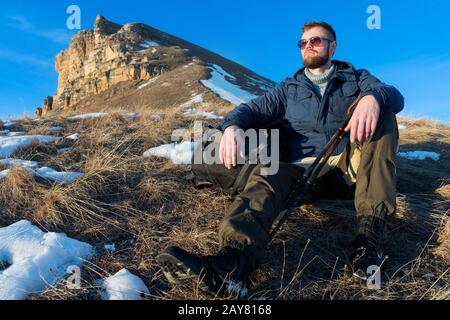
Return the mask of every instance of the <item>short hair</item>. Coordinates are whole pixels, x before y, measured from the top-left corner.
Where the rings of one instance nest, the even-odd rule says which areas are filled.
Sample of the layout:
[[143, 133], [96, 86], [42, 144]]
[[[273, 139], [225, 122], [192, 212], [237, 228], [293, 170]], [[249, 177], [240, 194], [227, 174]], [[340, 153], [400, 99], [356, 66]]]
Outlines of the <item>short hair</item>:
[[303, 26], [302, 33], [303, 33], [312, 28], [317, 27], [321, 27], [325, 29], [331, 34], [333, 38], [332, 40], [336, 41], [337, 39], [336, 33], [332, 26], [329, 24], [325, 22], [309, 21], [311, 22], [306, 22]]

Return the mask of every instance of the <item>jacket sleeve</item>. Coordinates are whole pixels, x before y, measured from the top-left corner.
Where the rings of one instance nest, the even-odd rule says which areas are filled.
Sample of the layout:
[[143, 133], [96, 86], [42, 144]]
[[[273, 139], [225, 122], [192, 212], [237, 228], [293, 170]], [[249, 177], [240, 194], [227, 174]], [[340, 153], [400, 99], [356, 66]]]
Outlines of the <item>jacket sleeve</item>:
[[262, 127], [280, 119], [284, 116], [286, 108], [286, 87], [284, 81], [282, 83], [263, 95], [252, 100], [247, 103], [243, 103], [230, 112], [225, 116], [221, 126], [223, 130], [230, 126], [235, 125], [244, 130], [255, 128]]
[[358, 84], [361, 91], [361, 96], [373, 95], [377, 99], [380, 104], [382, 112], [389, 109], [396, 114], [404, 109], [404, 98], [402, 94], [393, 86], [385, 84], [375, 77], [370, 74], [367, 70], [361, 69], [363, 70], [358, 70], [359, 78], [359, 82]]

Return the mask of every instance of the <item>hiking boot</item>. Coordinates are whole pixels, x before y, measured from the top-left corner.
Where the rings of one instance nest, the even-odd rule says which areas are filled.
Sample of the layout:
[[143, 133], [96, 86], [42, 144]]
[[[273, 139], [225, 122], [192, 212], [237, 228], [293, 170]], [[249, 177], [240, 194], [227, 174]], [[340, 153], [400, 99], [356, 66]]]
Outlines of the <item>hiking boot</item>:
[[[373, 271], [377, 272], [381, 272], [381, 266], [383, 262], [384, 258], [383, 251], [381, 245], [375, 245], [368, 241], [366, 236], [362, 235], [358, 235], [352, 243], [353, 249], [353, 253], [351, 257], [351, 261], [353, 276], [361, 280], [367, 281], [373, 274]], [[370, 271], [372, 274], [369, 274]]]
[[173, 246], [164, 250], [157, 258], [157, 260], [165, 276], [170, 283], [174, 285], [179, 285], [189, 290], [197, 288], [204, 292], [214, 296], [235, 295], [242, 299], [246, 298], [248, 294], [246, 286], [248, 279], [253, 271], [244, 253], [240, 250], [229, 247], [223, 248], [218, 254], [210, 256], [201, 255], [188, 252], [181, 248]]

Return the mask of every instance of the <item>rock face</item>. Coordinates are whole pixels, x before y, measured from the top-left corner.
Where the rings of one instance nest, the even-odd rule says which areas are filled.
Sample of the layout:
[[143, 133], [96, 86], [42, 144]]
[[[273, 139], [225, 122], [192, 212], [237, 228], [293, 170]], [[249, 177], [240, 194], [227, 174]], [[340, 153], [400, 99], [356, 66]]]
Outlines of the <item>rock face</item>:
[[38, 118], [42, 117], [43, 113], [43, 109], [40, 107], [39, 107], [35, 109], [35, 116]]
[[[85, 99], [102, 93], [113, 88], [117, 85], [128, 82], [135, 84], [150, 79], [194, 61], [198, 61], [198, 65], [217, 64], [223, 66], [228, 66], [228, 70], [234, 69], [236, 79], [246, 85], [246, 77], [251, 76], [265, 82], [270, 86], [272, 82], [229, 60], [181, 39], [140, 23], [133, 23], [122, 26], [107, 20], [101, 16], [97, 16], [94, 26], [94, 30], [82, 30], [72, 40], [68, 48], [57, 55], [55, 60], [56, 70], [59, 74], [57, 91], [53, 99], [47, 98], [42, 109], [42, 116], [46, 115], [53, 110], [69, 110], [74, 109]], [[246, 87], [251, 92], [262, 93], [262, 89], [251, 84]]]
[[138, 32], [133, 32], [131, 26], [124, 27], [108, 21], [99, 15], [95, 22], [94, 31], [88, 30], [81, 31], [73, 39], [69, 48], [60, 53], [56, 58], [56, 70], [59, 74], [58, 87], [54, 105], [69, 109], [85, 97], [103, 92], [118, 83], [125, 81], [147, 80], [165, 71], [168, 67], [158, 61], [152, 62], [152, 57], [143, 53], [146, 51], [145, 38]]
[[44, 101], [44, 105], [42, 111], [42, 115], [44, 115], [44, 116], [51, 111], [52, 111], [53, 105], [53, 98], [52, 96], [48, 96]]

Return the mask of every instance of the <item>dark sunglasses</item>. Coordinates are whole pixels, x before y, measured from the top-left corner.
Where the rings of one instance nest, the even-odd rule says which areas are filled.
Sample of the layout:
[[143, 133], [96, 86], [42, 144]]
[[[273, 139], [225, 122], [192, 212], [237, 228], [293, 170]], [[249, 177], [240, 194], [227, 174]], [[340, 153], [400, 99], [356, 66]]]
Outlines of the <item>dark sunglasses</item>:
[[302, 49], [302, 50], [306, 48], [309, 42], [310, 42], [313, 47], [321, 46], [323, 43], [323, 41], [333, 42], [335, 40], [329, 40], [331, 39], [323, 38], [318, 36], [314, 36], [309, 39], [303, 39], [298, 42], [298, 47]]

